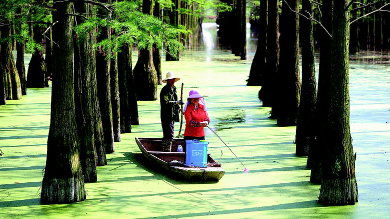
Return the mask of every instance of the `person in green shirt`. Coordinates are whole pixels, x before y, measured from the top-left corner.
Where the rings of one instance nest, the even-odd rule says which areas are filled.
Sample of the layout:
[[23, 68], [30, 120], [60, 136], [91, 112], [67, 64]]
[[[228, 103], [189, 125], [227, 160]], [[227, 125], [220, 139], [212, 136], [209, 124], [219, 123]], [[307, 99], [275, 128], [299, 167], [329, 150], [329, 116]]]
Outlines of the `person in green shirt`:
[[184, 103], [180, 100], [178, 100], [176, 88], [173, 84], [177, 81], [181, 79], [176, 77], [173, 72], [168, 72], [165, 79], [161, 80], [166, 84], [161, 90], [160, 94], [161, 116], [161, 122], [163, 133], [162, 147], [162, 151], [171, 151], [172, 142], [174, 135], [174, 122], [179, 122], [180, 105]]

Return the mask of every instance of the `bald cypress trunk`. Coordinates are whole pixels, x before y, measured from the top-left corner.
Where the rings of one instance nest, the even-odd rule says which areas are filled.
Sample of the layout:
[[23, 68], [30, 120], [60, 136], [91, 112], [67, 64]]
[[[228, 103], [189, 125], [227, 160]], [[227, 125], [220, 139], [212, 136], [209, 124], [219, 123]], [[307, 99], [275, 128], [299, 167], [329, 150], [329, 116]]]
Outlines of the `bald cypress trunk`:
[[264, 76], [264, 82], [260, 91], [259, 92], [259, 98], [263, 103], [263, 107], [272, 107], [275, 102], [275, 79], [279, 66], [279, 57], [280, 53], [279, 44], [279, 1], [269, 1], [268, 8], [268, 17], [267, 40], [266, 67], [266, 70]]
[[[314, 144], [315, 136], [314, 129], [315, 131], [315, 124], [314, 117], [315, 119], [316, 89], [315, 64], [313, 31], [313, 22], [307, 19], [301, 19], [301, 26], [300, 30], [301, 32], [302, 58], [302, 88], [301, 101], [299, 107], [299, 112], [296, 130], [296, 154], [299, 156], [305, 156], [309, 154], [309, 148]], [[309, 0], [302, 0], [302, 10], [304, 15], [313, 15], [313, 6]]]
[[[134, 74], [134, 78], [136, 82], [136, 92], [138, 100], [157, 100], [157, 86], [158, 84], [157, 73], [154, 65], [152, 48], [146, 48], [139, 51], [139, 57], [133, 72]], [[151, 15], [153, 14], [153, 10], [154, 0], [143, 0], [143, 13]]]
[[[36, 41], [41, 47], [42, 45], [42, 50], [35, 50], [33, 53], [29, 64], [27, 76], [27, 87], [32, 88], [41, 88], [45, 87], [46, 71], [46, 65], [43, 54], [44, 49], [43, 48], [43, 41], [44, 39], [42, 33], [43, 33], [42, 28], [42, 27], [38, 25], [34, 25], [33, 28], [33, 35], [34, 41]], [[38, 3], [42, 3], [44, 1], [40, 0], [38, 2]]]
[[264, 78], [266, 62], [267, 44], [267, 34], [268, 16], [267, 11], [268, 13], [268, 0], [261, 0], [260, 3], [260, 11], [259, 30], [258, 43], [255, 55], [251, 66], [249, 78], [247, 84], [249, 86], [262, 85]]
[[71, 203], [85, 200], [86, 196], [84, 185], [84, 177], [82, 171], [80, 160], [80, 148], [77, 130], [75, 107], [74, 91], [73, 52], [73, 39], [72, 35], [73, 21], [73, 17], [65, 14], [72, 14], [72, 3], [66, 3], [54, 1], [53, 20], [59, 22], [53, 26], [53, 40], [59, 44], [53, 48], [53, 65], [56, 66], [56, 71], [53, 77], [52, 97], [50, 127], [47, 146], [47, 157], [44, 177], [42, 183], [41, 202], [46, 204], [57, 203]]
[[110, 71], [111, 85], [111, 93], [112, 99], [111, 97], [112, 104], [113, 120], [112, 118], [113, 124], [114, 142], [120, 142], [121, 140], [121, 132], [120, 127], [121, 127], [120, 123], [121, 119], [120, 106], [120, 92], [119, 85], [118, 64], [118, 56], [114, 56], [116, 57], [111, 58], [111, 67]]
[[[169, 13], [170, 20], [170, 24], [174, 26], [178, 26], [180, 23], [180, 17], [179, 13], [180, 7], [180, 1], [182, 0], [173, 0], [174, 5], [173, 5], [171, 10]], [[179, 61], [179, 52], [175, 50], [173, 49], [175, 48], [170, 47], [168, 43], [167, 47], [166, 60], [167, 61]], [[155, 0], [145, 0], [142, 2], [146, 2], [153, 1]], [[147, 12], [143, 11], [145, 12], [143, 13], [149, 13]]]
[[320, 140], [320, 146], [323, 151], [323, 164], [322, 162], [323, 177], [320, 191], [319, 202], [326, 205], [336, 205], [355, 204], [358, 200], [358, 192], [355, 171], [355, 163], [356, 155], [353, 151], [352, 141], [350, 129], [349, 69], [349, 9], [347, 6], [351, 0], [334, 0], [334, 4], [332, 24], [332, 36], [331, 43], [332, 47], [331, 60], [330, 82], [328, 86], [330, 91], [329, 98], [326, 103], [324, 113], [324, 133], [327, 137]]
[[[80, 160], [85, 182], [97, 182], [97, 172], [96, 168], [97, 160], [97, 155], [95, 147], [94, 128], [94, 114], [93, 99], [92, 95], [96, 94], [96, 84], [92, 79], [92, 75], [96, 74], [96, 57], [93, 51], [92, 45], [96, 40], [93, 33], [89, 33], [84, 41], [78, 42], [75, 46], [74, 54], [75, 64], [75, 91], [76, 113], [76, 118], [80, 143]], [[84, 14], [89, 14], [92, 9], [90, 4], [77, 3], [75, 5], [76, 12]], [[76, 18], [79, 24], [83, 22], [81, 18]]]
[[129, 82], [131, 74], [131, 63], [129, 62], [130, 50], [129, 45], [124, 45], [121, 47], [121, 51], [118, 55], [118, 69], [120, 97], [120, 112], [121, 110], [120, 128], [122, 133], [131, 133], [131, 114], [130, 91]]
[[[107, 154], [114, 152], [114, 137], [112, 116], [111, 93], [110, 80], [110, 60], [106, 59], [106, 54], [108, 54], [112, 51], [104, 51], [104, 49], [99, 49], [97, 56], [97, 63], [96, 67], [97, 71], [98, 95], [101, 114], [101, 118], [103, 127], [103, 142], [105, 150]], [[98, 42], [108, 38], [110, 31], [107, 27], [101, 27], [101, 32], [98, 38]], [[101, 3], [111, 3], [107, 0], [102, 0]], [[99, 13], [107, 13], [102, 8]]]
[[[329, 99], [329, 94], [331, 91], [329, 86], [330, 80], [330, 71], [331, 59], [330, 61], [332, 47], [331, 42], [331, 37], [324, 29], [320, 29], [320, 52], [319, 73], [318, 92], [316, 110], [315, 115], [315, 119], [317, 128], [315, 130], [316, 141], [312, 146], [309, 152], [308, 165], [311, 169], [310, 182], [315, 183], [321, 183], [322, 179], [322, 150], [320, 142], [329, 137], [325, 133], [324, 127], [325, 119], [324, 115], [326, 114], [325, 110], [328, 103], [329, 102], [325, 102]], [[332, 1], [323, 1], [323, 14], [322, 23], [325, 29], [331, 34], [332, 32]]]
[[[4, 84], [6, 99], [11, 100], [18, 100], [22, 98], [22, 92], [20, 79], [17, 70], [12, 52], [12, 46], [11, 42], [6, 42], [1, 45], [1, 64], [3, 75]], [[5, 38], [11, 36], [11, 25], [5, 25], [1, 27], [1, 34], [2, 38]], [[5, 23], [10, 23], [9, 21]]]
[[273, 106], [272, 111], [273, 117], [277, 119], [277, 124], [280, 126], [292, 126], [297, 124], [298, 112], [300, 100], [301, 86], [299, 64], [299, 19], [298, 15], [290, 10], [290, 6], [295, 11], [299, 11], [299, 0], [288, 0], [283, 3], [281, 18], [280, 59], [280, 63], [277, 75], [277, 89], [276, 104]]

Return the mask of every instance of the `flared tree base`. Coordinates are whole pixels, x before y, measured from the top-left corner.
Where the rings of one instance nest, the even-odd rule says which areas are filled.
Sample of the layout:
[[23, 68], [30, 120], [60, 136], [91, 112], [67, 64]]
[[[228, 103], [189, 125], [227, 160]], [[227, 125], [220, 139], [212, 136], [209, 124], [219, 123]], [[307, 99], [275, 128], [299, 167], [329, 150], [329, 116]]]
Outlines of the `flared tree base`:
[[78, 202], [82, 201], [86, 199], [86, 194], [84, 184], [84, 180], [82, 176], [76, 176], [73, 178], [49, 178], [45, 176], [42, 183], [41, 200], [41, 204], [52, 204], [71, 203]]
[[319, 203], [329, 206], [330, 205], [334, 206], [337, 205], [354, 205], [358, 200], [358, 190], [357, 186], [356, 177], [351, 179], [335, 179], [331, 180], [327, 179], [323, 179], [321, 186], [320, 194], [319, 199]]

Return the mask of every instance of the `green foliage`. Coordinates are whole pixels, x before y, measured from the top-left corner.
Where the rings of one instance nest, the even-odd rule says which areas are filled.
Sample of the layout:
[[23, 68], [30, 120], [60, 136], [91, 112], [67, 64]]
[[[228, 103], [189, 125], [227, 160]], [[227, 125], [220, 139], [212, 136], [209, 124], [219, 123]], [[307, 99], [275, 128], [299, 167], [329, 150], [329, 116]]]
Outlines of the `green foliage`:
[[[151, 48], [154, 44], [159, 48], [163, 48], [163, 43], [164, 43], [175, 50], [181, 50], [185, 48], [178, 40], [180, 36], [192, 33], [183, 26], [178, 26], [176, 27], [165, 23], [153, 16], [140, 12], [139, 8], [135, 3], [126, 1], [112, 4], [112, 11], [106, 16], [94, 16], [87, 19], [82, 23], [76, 26], [75, 30], [78, 36], [79, 42], [83, 41], [89, 33], [95, 31], [98, 36], [103, 28], [111, 29], [113, 34], [109, 38], [97, 43], [94, 47], [100, 51], [119, 51], [119, 48], [124, 44], [130, 44], [140, 48], [138, 49]], [[106, 53], [107, 57], [111, 57], [112, 53]]]

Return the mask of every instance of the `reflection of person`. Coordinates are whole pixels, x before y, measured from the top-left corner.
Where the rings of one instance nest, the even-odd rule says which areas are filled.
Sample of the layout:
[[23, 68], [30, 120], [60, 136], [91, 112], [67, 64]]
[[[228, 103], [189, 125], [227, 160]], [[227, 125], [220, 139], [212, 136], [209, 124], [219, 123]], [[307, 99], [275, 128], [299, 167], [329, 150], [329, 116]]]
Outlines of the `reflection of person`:
[[205, 139], [204, 128], [208, 125], [210, 121], [208, 115], [206, 106], [204, 101], [204, 97], [200, 95], [197, 91], [193, 90], [189, 92], [189, 97], [187, 98], [187, 102], [184, 108], [184, 113], [186, 121], [186, 125], [184, 135], [184, 140], [191, 140], [196, 139], [203, 140]]
[[181, 78], [176, 78], [173, 72], [168, 72], [165, 79], [161, 80], [165, 83], [167, 83], [162, 89], [160, 93], [161, 117], [161, 122], [163, 133], [162, 147], [162, 151], [171, 151], [172, 142], [174, 135], [174, 121], [179, 122], [179, 111], [180, 109], [179, 104], [183, 104], [183, 102], [178, 100], [176, 90], [176, 88], [173, 84]]

